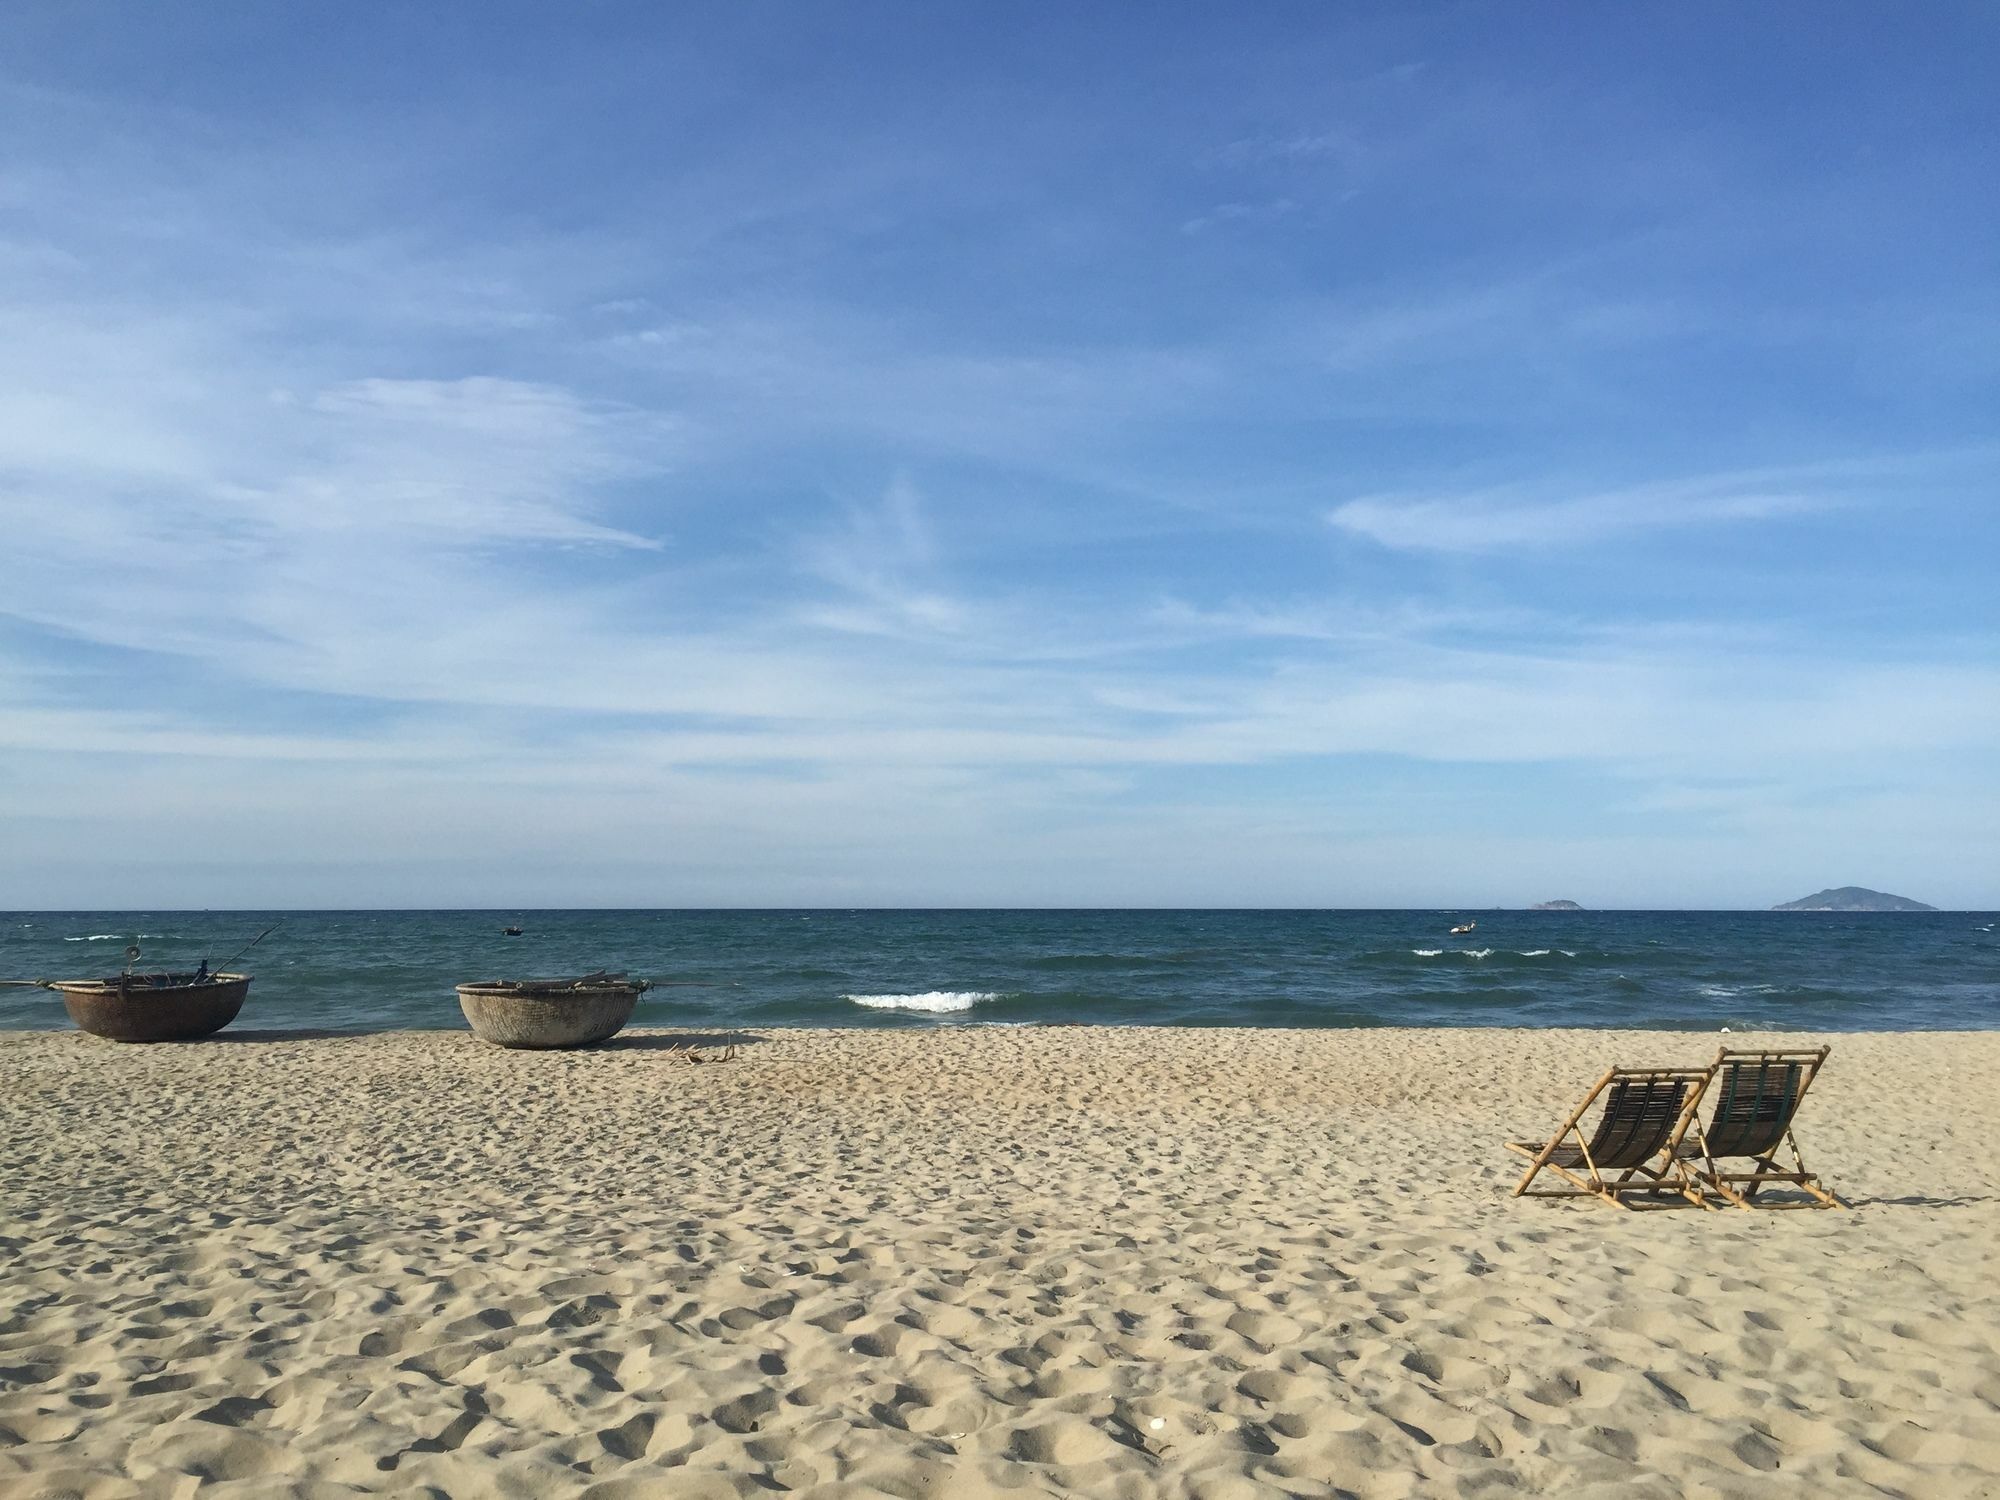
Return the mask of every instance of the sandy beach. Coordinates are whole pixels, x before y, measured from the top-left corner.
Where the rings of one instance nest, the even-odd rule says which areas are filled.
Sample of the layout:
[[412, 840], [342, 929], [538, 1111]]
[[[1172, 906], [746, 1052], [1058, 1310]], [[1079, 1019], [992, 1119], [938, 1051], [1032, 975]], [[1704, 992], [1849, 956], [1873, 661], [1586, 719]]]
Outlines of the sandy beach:
[[458, 1032], [302, 1037], [241, 1031], [193, 1046], [121, 1047], [69, 1032], [0, 1035], [0, 1496], [737, 1496], [1433, 1496], [2000, 1496], [2000, 1033], [1838, 1035], [1798, 1128], [1807, 1156], [1851, 1211], [1617, 1212], [1590, 1202], [1518, 1202], [1504, 1139], [1545, 1135], [1609, 1063], [1706, 1063], [1716, 1037], [1656, 1032], [952, 1028], [920, 1031], [772, 1031], [698, 1067], [652, 1032], [585, 1054], [508, 1054]]

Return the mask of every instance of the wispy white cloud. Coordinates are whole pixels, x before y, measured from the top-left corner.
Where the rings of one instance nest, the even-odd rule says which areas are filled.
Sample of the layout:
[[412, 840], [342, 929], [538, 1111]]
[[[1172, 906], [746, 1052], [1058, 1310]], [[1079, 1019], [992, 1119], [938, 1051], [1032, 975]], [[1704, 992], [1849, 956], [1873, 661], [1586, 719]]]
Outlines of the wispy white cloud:
[[604, 336], [600, 347], [625, 377], [642, 381], [699, 418], [707, 440], [735, 450], [779, 436], [793, 444], [862, 439], [916, 456], [980, 457], [1013, 464], [1074, 464], [1133, 427], [1197, 412], [1226, 389], [1233, 372], [1215, 349], [1161, 341], [1093, 344], [1072, 341], [1039, 348], [1006, 338], [983, 347], [955, 348], [947, 341], [913, 341], [895, 319], [822, 306], [745, 314], [722, 306], [699, 318], [649, 323]]
[[[597, 520], [604, 483], [658, 470], [667, 447], [658, 423], [551, 387], [489, 378], [450, 382], [377, 380], [338, 384], [296, 399], [228, 389], [204, 400], [167, 449], [129, 443], [123, 413], [107, 397], [94, 408], [68, 412], [77, 448], [96, 430], [110, 465], [68, 461], [19, 427], [0, 431], [0, 507], [17, 569], [0, 607], [25, 620], [117, 645], [219, 656], [240, 666], [277, 653], [279, 641], [314, 647], [311, 662], [273, 666], [302, 684], [352, 690], [325, 676], [359, 641], [393, 636], [439, 608], [477, 620], [482, 592], [507, 596], [491, 558], [510, 547], [657, 548], [657, 540]], [[126, 609], [80, 612], [76, 602], [101, 590], [115, 579]], [[415, 652], [436, 651], [456, 630], [425, 630]], [[535, 601], [516, 598], [513, 607], [533, 616]]]
[[838, 529], [815, 536], [802, 546], [801, 565], [808, 574], [835, 588], [836, 599], [806, 608], [802, 617], [809, 623], [836, 630], [871, 635], [914, 633], [927, 636], [948, 635], [964, 630], [970, 623], [970, 609], [933, 582], [938, 565], [937, 546], [916, 485], [906, 476], [897, 477], [875, 506], [850, 508]]
[[1554, 494], [1521, 486], [1453, 495], [1375, 495], [1350, 500], [1329, 511], [1327, 519], [1337, 529], [1395, 549], [1449, 553], [1483, 553], [1521, 548], [1550, 549], [1593, 544], [1630, 533], [1797, 518], [1850, 502], [1845, 495], [1805, 483], [1787, 488], [1767, 476], [1721, 476], [1591, 492]]
[[[1715, 308], [1621, 262], [1643, 233], [1402, 266], [1327, 254], [1305, 286], [1287, 261], [1216, 265], [1313, 227], [1327, 198], [1423, 154], [1360, 121], [1271, 128], [1141, 204], [1041, 203], [1035, 180], [980, 192], [943, 143], [844, 174], [695, 153], [587, 231], [539, 227], [528, 213], [429, 212], [430, 191], [490, 148], [469, 128], [396, 159], [356, 143], [258, 142], [192, 119], [155, 133], [66, 101], [64, 170], [0, 171], [13, 221], [0, 254], [0, 608], [0, 807], [19, 869], [58, 859], [78, 828], [110, 829], [165, 870], [194, 829], [274, 868], [300, 848], [357, 876], [481, 849], [562, 874], [546, 899], [628, 899], [1311, 899], [1334, 851], [1384, 872], [1372, 899], [1419, 898], [1423, 860], [1596, 861], [1680, 847], [1677, 817], [1742, 818], [1742, 803], [1672, 789], [1792, 779], [1781, 825], [1825, 789], [1906, 778], [1904, 815], [1946, 859], [1948, 809], [2000, 744], [2000, 694], [1983, 622], [1930, 623], [1848, 657], [1809, 654], [1811, 625], [1628, 614], [1617, 599], [1524, 596], [1478, 580], [1496, 569], [1422, 569], [1328, 537], [1435, 555], [1628, 543], [1620, 567], [1646, 566], [1646, 540], [1669, 529], [1851, 521], [1913, 486], [1908, 466], [1789, 466], [1668, 480], [1624, 439], [1652, 436], [1651, 412], [1596, 442], [1550, 389], [1619, 417], [1595, 378], [1630, 350], [1728, 326]], [[1544, 798], [1530, 854], [1475, 791], [1482, 776], [1524, 784], [1554, 767], [1575, 798]], [[964, 249], [1015, 216], [1032, 218], [1046, 262]], [[1220, 201], [1193, 229], [1283, 219], [1286, 235], [1161, 236], [1187, 206]], [[1474, 467], [1529, 476], [1498, 488], [1452, 481]], [[379, 899], [477, 898], [413, 883]], [[1602, 823], [1654, 819], [1622, 843]], [[1535, 476], [1603, 472], [1594, 488]]]
[[654, 548], [658, 541], [589, 519], [603, 485], [661, 471], [669, 460], [672, 423], [658, 415], [585, 399], [557, 386], [487, 377], [446, 380], [397, 380], [377, 377], [339, 384], [304, 398], [308, 419], [300, 436], [309, 471], [282, 482], [273, 498], [286, 515], [305, 525], [381, 529], [420, 528], [463, 545], [484, 546], [511, 541]]
[[1371, 150], [1351, 127], [1239, 138], [1217, 151], [1216, 158], [1223, 162], [1237, 164], [1266, 161], [1296, 162], [1330, 160], [1347, 164], [1365, 160]]
[[1349, 601], [1237, 601], [1217, 606], [1200, 606], [1179, 598], [1162, 602], [1153, 613], [1160, 627], [1175, 636], [1189, 638], [1292, 640], [1357, 645], [1409, 642], [1445, 634], [1500, 633], [1574, 634], [1573, 622], [1559, 622], [1544, 612], [1517, 607], [1474, 607], [1411, 599], [1387, 605], [1364, 605]]
[[1180, 232], [1185, 235], [1196, 235], [1224, 226], [1243, 226], [1268, 223], [1284, 218], [1298, 211], [1300, 204], [1289, 196], [1257, 201], [1232, 201], [1220, 203], [1181, 223]]

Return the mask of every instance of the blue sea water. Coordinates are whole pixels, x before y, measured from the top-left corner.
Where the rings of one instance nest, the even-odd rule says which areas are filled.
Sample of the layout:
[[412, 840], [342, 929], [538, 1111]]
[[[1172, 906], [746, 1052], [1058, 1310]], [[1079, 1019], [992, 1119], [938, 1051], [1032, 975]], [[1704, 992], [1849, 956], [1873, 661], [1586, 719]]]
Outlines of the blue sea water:
[[[677, 1027], [836, 1026], [896, 1027], [1061, 1021], [1184, 1025], [1758, 1027], [1793, 1030], [1988, 1029], [2000, 1026], [2000, 922], [1993, 913], [1855, 914], [1711, 912], [974, 910], [484, 911], [0, 913], [0, 978], [98, 977], [118, 972], [127, 943], [138, 944], [146, 970], [222, 963], [265, 928], [275, 928], [234, 966], [256, 976], [239, 1029], [424, 1029], [462, 1026], [452, 986], [468, 980], [622, 969], [654, 981], [632, 1024]], [[0, 987], [0, 1029], [67, 1026], [59, 995]], [[1449, 927], [1475, 919], [1473, 934], [1451, 937]]]

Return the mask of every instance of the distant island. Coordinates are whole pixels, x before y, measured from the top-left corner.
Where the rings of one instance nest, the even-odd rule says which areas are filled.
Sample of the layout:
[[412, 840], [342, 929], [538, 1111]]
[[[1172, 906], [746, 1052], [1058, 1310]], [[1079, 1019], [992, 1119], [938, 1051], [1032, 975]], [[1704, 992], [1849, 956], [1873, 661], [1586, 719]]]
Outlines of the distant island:
[[1935, 907], [1904, 897], [1852, 886], [1827, 889], [1807, 897], [1773, 907], [1774, 911], [1831, 912], [1901, 912], [1936, 911]]
[[1537, 911], [1562, 911], [1566, 912], [1581, 911], [1585, 909], [1578, 903], [1572, 900], [1562, 899], [1557, 899], [1534, 904], [1527, 909]]

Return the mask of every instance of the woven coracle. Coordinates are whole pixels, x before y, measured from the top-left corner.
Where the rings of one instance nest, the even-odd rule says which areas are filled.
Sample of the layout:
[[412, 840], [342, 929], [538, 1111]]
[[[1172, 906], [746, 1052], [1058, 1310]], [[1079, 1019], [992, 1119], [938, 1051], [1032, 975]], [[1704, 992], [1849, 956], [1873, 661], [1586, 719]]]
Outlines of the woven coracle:
[[209, 1036], [237, 1018], [246, 998], [251, 976], [229, 973], [202, 975], [190, 972], [121, 975], [101, 979], [46, 981], [46, 987], [61, 993], [69, 1017], [86, 1033], [122, 1042], [156, 1042], [190, 1040]]
[[541, 1050], [587, 1046], [611, 1038], [627, 1023], [648, 983], [619, 976], [587, 976], [579, 979], [493, 980], [456, 986], [461, 1008], [474, 1033], [483, 1040], [507, 1048]]

